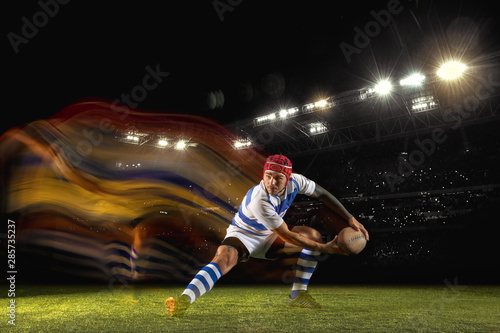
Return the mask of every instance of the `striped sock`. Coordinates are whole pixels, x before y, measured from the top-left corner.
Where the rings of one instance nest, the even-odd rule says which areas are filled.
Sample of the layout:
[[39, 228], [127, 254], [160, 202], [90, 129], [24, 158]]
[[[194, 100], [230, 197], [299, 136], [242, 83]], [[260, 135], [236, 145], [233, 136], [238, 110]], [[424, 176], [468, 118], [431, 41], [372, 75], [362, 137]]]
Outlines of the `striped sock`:
[[306, 290], [311, 277], [317, 265], [317, 261], [316, 256], [320, 256], [320, 252], [314, 251], [307, 249], [302, 249], [301, 253], [297, 262], [296, 269], [296, 274], [294, 280], [290, 297], [295, 298], [299, 293], [299, 291]]
[[211, 262], [198, 272], [198, 273], [189, 284], [184, 291], [181, 296], [185, 294], [187, 295], [191, 304], [198, 298], [212, 289], [212, 288], [217, 281], [222, 275], [221, 270], [217, 264], [213, 262]]

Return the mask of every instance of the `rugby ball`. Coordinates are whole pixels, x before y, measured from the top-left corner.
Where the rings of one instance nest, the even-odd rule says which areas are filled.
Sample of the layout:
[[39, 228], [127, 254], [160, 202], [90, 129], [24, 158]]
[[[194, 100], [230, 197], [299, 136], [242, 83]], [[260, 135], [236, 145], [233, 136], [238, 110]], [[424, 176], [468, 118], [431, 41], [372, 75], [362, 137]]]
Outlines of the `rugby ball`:
[[343, 251], [349, 254], [353, 254], [354, 255], [360, 253], [365, 247], [367, 242], [365, 235], [361, 231], [357, 231], [351, 227], [346, 227], [340, 231], [337, 237], [337, 246]]

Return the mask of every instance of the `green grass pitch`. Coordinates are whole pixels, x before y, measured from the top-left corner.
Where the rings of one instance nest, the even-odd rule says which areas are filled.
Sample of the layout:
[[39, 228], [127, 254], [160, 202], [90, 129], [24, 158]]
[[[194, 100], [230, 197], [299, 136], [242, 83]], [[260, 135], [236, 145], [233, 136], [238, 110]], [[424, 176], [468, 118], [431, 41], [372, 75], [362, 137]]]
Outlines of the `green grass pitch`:
[[[7, 327], [13, 331], [26, 332], [246, 332], [468, 332], [500, 332], [500, 286], [462, 286], [446, 280], [443, 285], [401, 286], [360, 286], [356, 285], [322, 286], [310, 286], [310, 292], [325, 308], [321, 310], [286, 308], [285, 301], [290, 289], [289, 285], [268, 285], [236, 286], [220, 284], [192, 305], [183, 318], [171, 318], [166, 315], [164, 301], [167, 297], [180, 294], [184, 286], [136, 285], [125, 288], [121, 285], [108, 286], [88, 285], [42, 285], [18, 285], [15, 300], [16, 307], [15, 327], [7, 323], [9, 316], [3, 316], [2, 331]], [[2, 302], [4, 310], [9, 301], [5, 297]]]

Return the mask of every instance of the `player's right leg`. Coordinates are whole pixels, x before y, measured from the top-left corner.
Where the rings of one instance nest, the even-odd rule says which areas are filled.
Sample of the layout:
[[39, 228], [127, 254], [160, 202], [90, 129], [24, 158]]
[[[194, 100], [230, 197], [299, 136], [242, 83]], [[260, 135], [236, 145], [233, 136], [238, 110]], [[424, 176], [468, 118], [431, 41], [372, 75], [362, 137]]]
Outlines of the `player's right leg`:
[[[278, 238], [275, 241], [266, 255], [279, 257], [280, 253], [285, 253], [289, 254], [294, 253], [300, 253], [296, 265], [294, 265], [295, 271], [295, 275], [290, 296], [287, 300], [287, 306], [314, 309], [323, 308], [313, 297], [308, 294], [307, 290], [309, 282], [314, 272], [318, 262], [318, 258], [321, 254], [321, 253], [289, 244]], [[295, 226], [290, 229], [301, 234], [308, 238], [320, 243], [323, 242], [321, 235], [317, 230], [306, 226]]]
[[167, 309], [167, 313], [171, 316], [182, 316], [190, 305], [198, 298], [212, 289], [215, 284], [221, 277], [232, 269], [238, 262], [239, 257], [237, 249], [230, 245], [224, 245], [224, 244], [218, 247], [216, 254], [212, 261], [198, 272], [198, 273], [188, 285], [180, 297], [170, 297], [164, 302]]

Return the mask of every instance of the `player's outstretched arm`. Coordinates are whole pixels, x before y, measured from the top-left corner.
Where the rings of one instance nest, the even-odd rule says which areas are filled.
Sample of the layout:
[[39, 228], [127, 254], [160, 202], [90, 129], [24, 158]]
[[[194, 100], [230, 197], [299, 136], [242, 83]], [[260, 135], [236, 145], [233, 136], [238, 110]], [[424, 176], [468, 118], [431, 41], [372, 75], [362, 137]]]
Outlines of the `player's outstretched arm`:
[[286, 223], [282, 223], [278, 228], [273, 230], [282, 240], [286, 242], [302, 248], [307, 248], [307, 249], [324, 253], [344, 255], [348, 255], [339, 248], [336, 241], [337, 236], [331, 241], [327, 243], [319, 243], [310, 239], [303, 235], [290, 230], [289, 229]]
[[340, 202], [335, 196], [328, 191], [316, 183], [316, 188], [312, 196], [320, 200], [328, 207], [345, 219], [351, 227], [358, 231], [362, 231], [368, 241], [369, 239], [369, 235], [367, 231], [362, 224], [355, 219]]
[[328, 207], [345, 219], [347, 221], [353, 217], [336, 197], [327, 190], [320, 186], [321, 185], [316, 184], [316, 187], [314, 192], [311, 196], [319, 199]]

